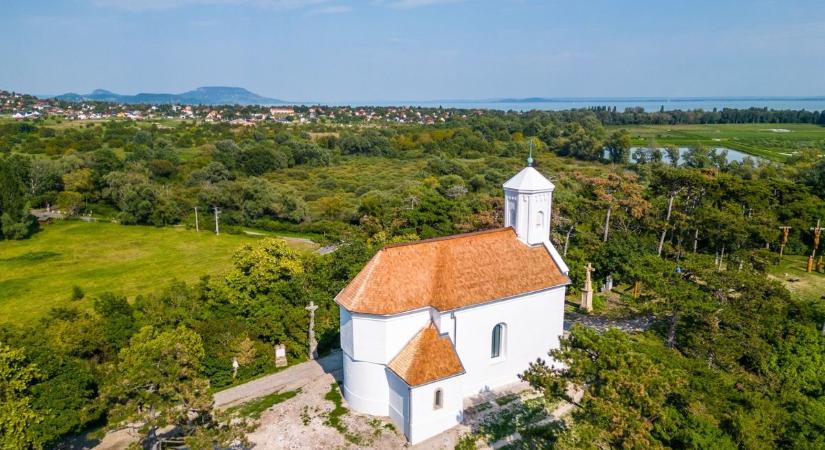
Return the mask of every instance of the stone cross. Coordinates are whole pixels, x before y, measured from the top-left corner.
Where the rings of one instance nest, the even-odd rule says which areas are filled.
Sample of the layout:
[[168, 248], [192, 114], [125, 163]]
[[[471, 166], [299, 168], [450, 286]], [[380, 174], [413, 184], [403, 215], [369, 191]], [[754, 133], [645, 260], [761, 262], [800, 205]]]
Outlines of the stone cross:
[[235, 379], [237, 375], [237, 372], [239, 368], [239, 363], [236, 357], [233, 357], [232, 361], [233, 373], [233, 379]]
[[312, 300], [309, 305], [305, 309], [309, 311], [310, 315], [310, 319], [308, 333], [308, 339], [309, 347], [308, 356], [310, 360], [316, 359], [318, 355], [317, 352], [317, 342], [315, 336], [314, 328], [315, 318], [315, 311], [319, 308]]
[[594, 270], [589, 262], [586, 268], [585, 267], [586, 277], [584, 287], [582, 293], [581, 308], [587, 312], [591, 312], [593, 308], [593, 290], [592, 285], [591, 274]]

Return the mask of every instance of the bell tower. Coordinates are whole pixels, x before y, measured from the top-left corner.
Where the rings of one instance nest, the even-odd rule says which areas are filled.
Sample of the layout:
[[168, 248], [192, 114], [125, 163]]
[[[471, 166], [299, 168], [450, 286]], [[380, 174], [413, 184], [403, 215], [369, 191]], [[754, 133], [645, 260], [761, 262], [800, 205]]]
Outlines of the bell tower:
[[505, 197], [505, 226], [514, 228], [518, 238], [529, 245], [537, 245], [549, 240], [552, 193], [556, 187], [532, 166], [532, 154], [528, 160], [528, 165], [503, 185]]

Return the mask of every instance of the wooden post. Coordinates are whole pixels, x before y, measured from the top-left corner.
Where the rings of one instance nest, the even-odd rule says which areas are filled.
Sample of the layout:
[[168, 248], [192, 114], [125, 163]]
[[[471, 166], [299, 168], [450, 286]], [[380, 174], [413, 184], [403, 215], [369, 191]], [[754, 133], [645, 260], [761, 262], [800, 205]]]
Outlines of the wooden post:
[[592, 302], [593, 300], [593, 290], [592, 285], [591, 274], [594, 270], [589, 262], [586, 268], [585, 267], [586, 277], [584, 287], [582, 293], [581, 308], [587, 312], [591, 312], [593, 308]]
[[310, 360], [316, 359], [318, 355], [317, 352], [317, 342], [315, 337], [314, 326], [314, 321], [315, 311], [319, 308], [312, 300], [309, 305], [305, 309], [309, 311], [310, 315], [310, 319], [308, 331], [308, 356]]
[[636, 299], [640, 296], [641, 292], [641, 282], [638, 280], [634, 282], [632, 294], [634, 299]]
[[819, 245], [822, 228], [820, 225], [820, 221], [818, 218], [816, 227], [810, 228], [814, 233], [814, 242], [811, 255], [808, 260], [807, 269], [808, 273], [812, 272], [814, 264], [814, 260], [816, 256], [816, 252]]
[[788, 241], [790, 227], [788, 226], [781, 226], [780, 229], [783, 232], [782, 239], [780, 247], [780, 258], [782, 257], [784, 253], [784, 249]]
[[198, 213], [198, 207], [194, 207], [195, 217], [196, 232], [199, 232], [199, 228]]

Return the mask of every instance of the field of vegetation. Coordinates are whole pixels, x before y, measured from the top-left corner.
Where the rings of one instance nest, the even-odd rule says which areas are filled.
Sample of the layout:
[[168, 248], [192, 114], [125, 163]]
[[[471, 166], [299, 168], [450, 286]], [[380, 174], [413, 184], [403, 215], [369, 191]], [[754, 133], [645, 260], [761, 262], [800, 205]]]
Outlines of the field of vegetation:
[[784, 161], [805, 149], [825, 149], [825, 127], [811, 124], [757, 123], [759, 124], [723, 124], [655, 125], [634, 125], [625, 127], [631, 133], [634, 146], [646, 146], [654, 142], [659, 145], [669, 144], [688, 148], [700, 145], [707, 147], [724, 147], [737, 150], [752, 155], [777, 161]]
[[[73, 306], [90, 309], [92, 299], [106, 292], [132, 297], [167, 285], [175, 280], [190, 283], [196, 282], [201, 276], [221, 274], [231, 265], [233, 253], [242, 245], [256, 241], [256, 236], [224, 234], [217, 236], [208, 230], [197, 233], [191, 229], [180, 227], [161, 228], [142, 226], [126, 227], [110, 223], [90, 223], [79, 221], [58, 221], [26, 240], [3, 242], [0, 254], [0, 322], [26, 324], [46, 314], [51, 308]], [[73, 290], [76, 285], [83, 294], [83, 298], [73, 299]]]
[[[591, 262], [597, 286], [608, 276], [625, 289], [615, 310], [647, 316], [654, 326], [643, 334], [599, 333], [577, 326], [552, 355], [568, 369], [557, 371], [535, 364], [524, 376], [549, 404], [563, 400], [566, 382], [587, 387], [569, 422], [541, 430], [517, 429], [543, 449], [561, 441], [563, 448], [820, 448], [825, 446], [825, 365], [825, 304], [817, 293], [823, 274], [810, 274], [788, 283], [813, 241], [809, 228], [825, 215], [825, 150], [817, 125], [776, 125], [797, 117], [816, 124], [821, 116], [758, 111], [680, 114], [603, 111], [455, 113], [459, 119], [436, 125], [259, 124], [251, 126], [185, 121], [156, 124], [119, 121], [57, 127], [47, 122], [0, 123], [0, 367], [11, 367], [12, 384], [0, 386], [20, 411], [0, 418], [19, 430], [9, 448], [38, 447], [104, 423], [108, 430], [130, 423], [145, 423], [143, 442], [150, 446], [157, 428], [177, 423], [191, 448], [224, 447], [243, 434], [211, 409], [210, 391], [275, 370], [272, 345], [284, 344], [292, 363], [307, 357], [308, 301], [317, 303], [315, 328], [321, 352], [336, 348], [340, 317], [334, 297], [377, 250], [388, 244], [502, 226], [502, 183], [523, 167], [531, 150], [537, 168], [555, 183], [551, 237], [570, 267], [572, 298], [582, 289], [583, 268]], [[206, 211], [220, 206], [225, 229], [308, 235], [338, 249], [330, 254], [301, 251], [277, 239], [192, 232], [194, 206]], [[729, 162], [706, 150], [714, 144], [734, 148], [740, 140], [770, 158], [811, 147], [782, 162]], [[72, 221], [39, 227], [29, 211], [48, 204], [71, 216], [87, 212], [119, 223], [88, 224]], [[692, 146], [681, 166], [672, 161], [673, 147], [630, 165], [630, 146], [651, 141]], [[770, 125], [690, 125], [705, 119], [721, 122], [747, 121], [761, 114]], [[778, 261], [779, 226], [791, 226], [785, 260]], [[770, 277], [782, 278], [796, 295]], [[766, 132], [761, 129], [786, 128], [792, 132]], [[725, 269], [713, 261], [722, 254]]]

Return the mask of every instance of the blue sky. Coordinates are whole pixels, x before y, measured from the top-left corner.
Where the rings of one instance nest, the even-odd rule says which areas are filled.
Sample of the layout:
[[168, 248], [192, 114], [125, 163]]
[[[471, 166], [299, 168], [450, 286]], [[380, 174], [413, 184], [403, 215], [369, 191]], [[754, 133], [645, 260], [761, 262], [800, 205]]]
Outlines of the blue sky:
[[576, 97], [673, 96], [825, 95], [825, 1], [642, 0], [133, 0], [0, 0], [0, 88], [39, 94], [87, 92], [99, 87], [126, 94], [141, 92], [180, 92], [204, 85], [243, 86], [259, 94], [288, 100], [317, 101], [469, 99], [538, 96]]

